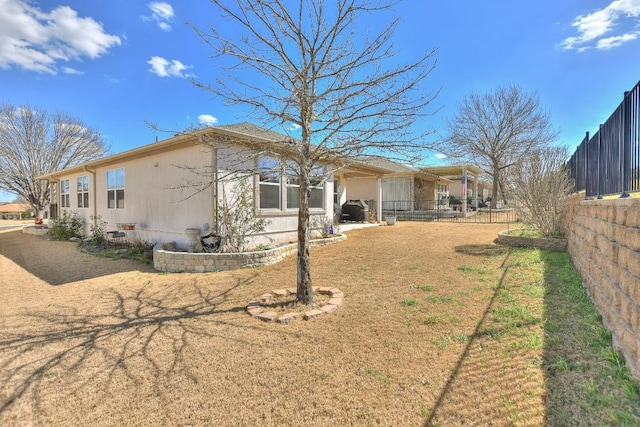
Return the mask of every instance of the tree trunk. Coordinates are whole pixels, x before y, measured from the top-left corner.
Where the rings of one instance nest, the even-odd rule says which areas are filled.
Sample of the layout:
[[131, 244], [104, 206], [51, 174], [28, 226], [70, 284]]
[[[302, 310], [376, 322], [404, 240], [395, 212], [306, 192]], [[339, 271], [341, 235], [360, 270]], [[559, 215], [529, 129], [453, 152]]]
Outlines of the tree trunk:
[[497, 207], [498, 196], [499, 180], [499, 168], [495, 166], [494, 165], [493, 172], [493, 177], [492, 182], [493, 186], [492, 189], [492, 193], [490, 205], [491, 209], [496, 209]]
[[304, 171], [299, 177], [300, 204], [298, 214], [298, 243], [297, 266], [297, 300], [305, 304], [309, 304], [313, 303], [313, 295], [310, 265], [310, 248], [309, 244], [310, 238], [310, 216], [308, 208], [311, 190], [308, 171]]

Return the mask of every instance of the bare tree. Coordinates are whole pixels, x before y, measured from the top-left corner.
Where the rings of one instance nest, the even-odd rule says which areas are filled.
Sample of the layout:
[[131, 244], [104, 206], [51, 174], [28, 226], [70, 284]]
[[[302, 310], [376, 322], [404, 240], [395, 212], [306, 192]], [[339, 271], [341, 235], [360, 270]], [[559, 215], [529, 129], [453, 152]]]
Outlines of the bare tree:
[[523, 158], [513, 167], [509, 177], [507, 194], [516, 201], [518, 206], [525, 221], [532, 224], [545, 236], [554, 236], [560, 232], [560, 217], [569, 202], [568, 196], [573, 190], [573, 185], [566, 166], [568, 155], [566, 147], [546, 147], [541, 149], [536, 149]]
[[417, 135], [412, 126], [416, 121], [433, 113], [425, 110], [438, 93], [424, 88], [425, 80], [436, 64], [436, 49], [423, 53], [414, 61], [399, 66], [392, 40], [399, 19], [395, 19], [376, 30], [367, 31], [361, 18], [373, 13], [390, 13], [395, 3], [375, 0], [296, 0], [211, 0], [231, 24], [226, 35], [220, 32], [221, 24], [204, 29], [193, 26], [199, 36], [215, 50], [217, 62], [223, 67], [222, 77], [214, 84], [194, 83], [233, 104], [249, 106], [254, 117], [267, 126], [296, 126], [302, 137], [270, 144], [268, 151], [279, 155], [296, 174], [299, 185], [297, 284], [297, 299], [308, 304], [313, 300], [309, 255], [310, 224], [309, 201], [314, 171], [323, 164], [325, 176], [354, 160], [370, 154], [387, 154], [407, 159], [424, 149], [423, 138], [429, 131]]
[[525, 92], [519, 85], [499, 86], [491, 92], [483, 93], [472, 93], [462, 101], [455, 116], [446, 121], [446, 135], [438, 142], [434, 148], [452, 158], [475, 163], [491, 175], [493, 182], [492, 198], [491, 205], [495, 208], [498, 198], [498, 190], [503, 188], [505, 172], [534, 149], [547, 146], [557, 138], [558, 132], [552, 128], [550, 114], [542, 109], [537, 94]]
[[18, 195], [31, 205], [39, 219], [50, 198], [50, 182], [35, 179], [39, 176], [97, 158], [105, 154], [107, 147], [99, 134], [78, 120], [63, 113], [34, 108], [25, 105], [17, 107], [13, 105], [0, 105], [0, 189]]

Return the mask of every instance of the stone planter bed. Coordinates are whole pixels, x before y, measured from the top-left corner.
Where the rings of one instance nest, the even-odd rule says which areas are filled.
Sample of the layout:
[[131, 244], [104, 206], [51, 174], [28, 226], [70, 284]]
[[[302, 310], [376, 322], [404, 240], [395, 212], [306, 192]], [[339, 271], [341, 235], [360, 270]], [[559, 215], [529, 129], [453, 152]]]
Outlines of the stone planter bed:
[[[271, 249], [258, 251], [239, 253], [193, 253], [164, 250], [161, 245], [156, 245], [153, 252], [153, 265], [156, 270], [166, 272], [210, 272], [258, 267], [276, 263], [288, 256], [297, 253], [297, 243], [291, 243]], [[310, 240], [310, 247], [322, 246], [347, 239], [345, 235], [340, 234], [333, 237]]]
[[561, 251], [565, 251], [567, 247], [567, 240], [559, 238], [534, 237], [513, 235], [512, 233], [526, 230], [524, 229], [512, 229], [510, 230], [504, 230], [499, 232], [496, 241], [496, 243], [507, 246], [518, 247], [532, 247], [546, 250]]
[[268, 311], [262, 304], [269, 304], [273, 299], [279, 297], [296, 296], [296, 288], [273, 290], [258, 297], [249, 302], [246, 308], [247, 312], [252, 316], [266, 322], [276, 321], [279, 323], [286, 324], [293, 320], [301, 318], [305, 320], [311, 320], [334, 311], [342, 305], [344, 294], [340, 289], [329, 287], [313, 287], [313, 291], [323, 295], [327, 295], [331, 298], [323, 306], [316, 309], [309, 309], [302, 312], [291, 312], [284, 314], [279, 314], [275, 311]]

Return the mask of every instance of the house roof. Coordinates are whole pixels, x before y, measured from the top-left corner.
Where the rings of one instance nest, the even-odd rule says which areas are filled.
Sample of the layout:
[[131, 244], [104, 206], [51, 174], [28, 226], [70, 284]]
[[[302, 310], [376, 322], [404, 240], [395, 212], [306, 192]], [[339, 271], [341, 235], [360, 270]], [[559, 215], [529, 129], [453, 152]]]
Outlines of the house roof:
[[477, 166], [472, 164], [459, 164], [457, 165], [434, 166], [424, 167], [420, 169], [424, 171], [433, 174], [440, 176], [461, 176], [465, 170], [475, 175], [481, 175], [486, 173], [484, 170]]
[[[294, 138], [247, 122], [242, 123], [223, 125], [201, 129], [185, 133], [178, 134], [170, 138], [87, 162], [62, 170], [49, 173], [36, 178], [43, 180], [56, 179], [55, 176], [70, 174], [97, 167], [104, 166], [157, 153], [169, 151], [195, 144], [200, 144], [207, 139], [225, 141], [231, 143], [247, 144], [256, 143], [286, 143]], [[411, 166], [398, 163], [386, 158], [377, 156], [367, 158], [366, 160], [349, 162], [344, 169], [349, 173], [360, 175], [413, 174], [450, 181], [446, 178], [428, 170], [415, 168]]]
[[428, 171], [416, 168], [409, 165], [397, 163], [387, 158], [377, 156], [368, 158], [365, 162], [370, 165], [386, 169], [388, 174], [406, 174], [417, 175], [430, 178], [435, 178], [445, 182], [450, 181], [448, 178], [431, 173]]
[[33, 209], [29, 204], [23, 203], [7, 203], [9, 204], [4, 204], [0, 205], [0, 212], [5, 213], [18, 213], [26, 211], [32, 211]]
[[224, 140], [242, 142], [268, 142], [285, 141], [287, 137], [276, 132], [244, 122], [239, 124], [210, 127], [176, 135], [170, 138], [118, 153], [87, 162], [37, 177], [44, 180], [55, 179], [53, 175], [69, 174], [87, 169], [142, 157], [152, 154], [174, 150], [184, 146], [199, 144], [208, 138], [214, 138]]
[[253, 124], [248, 122], [243, 122], [243, 123], [215, 126], [211, 129], [220, 129], [225, 130], [255, 138], [258, 138], [275, 142], [278, 141], [288, 140], [293, 138], [279, 133]]

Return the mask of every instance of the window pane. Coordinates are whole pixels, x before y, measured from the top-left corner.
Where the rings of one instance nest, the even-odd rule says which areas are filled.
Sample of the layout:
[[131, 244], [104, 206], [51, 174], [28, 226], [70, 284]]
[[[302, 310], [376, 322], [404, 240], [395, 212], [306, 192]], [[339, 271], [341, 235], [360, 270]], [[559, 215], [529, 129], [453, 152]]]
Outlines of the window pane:
[[290, 209], [298, 209], [299, 207], [299, 200], [300, 194], [299, 187], [297, 186], [287, 186], [287, 208]]
[[262, 183], [260, 185], [260, 209], [280, 209], [280, 186]]
[[84, 193], [83, 196], [84, 203], [84, 207], [87, 208], [89, 207], [89, 195], [88, 193]]
[[115, 171], [108, 171], [107, 174], [107, 188], [110, 189], [114, 189], [115, 187]]
[[77, 192], [79, 192], [83, 191], [83, 187], [82, 178], [80, 177], [78, 178], [77, 179]]
[[311, 189], [311, 194], [309, 202], [309, 208], [322, 209], [324, 206], [324, 191], [323, 187], [315, 187]]
[[115, 208], [115, 191], [111, 190], [107, 192], [107, 207], [110, 208]]
[[124, 201], [125, 203], [124, 194], [124, 190], [116, 190], [116, 194], [117, 204], [116, 203], [117, 208], [124, 208]]
[[118, 169], [114, 172], [116, 172], [116, 188], [124, 188], [125, 186], [125, 180], [124, 169]]

